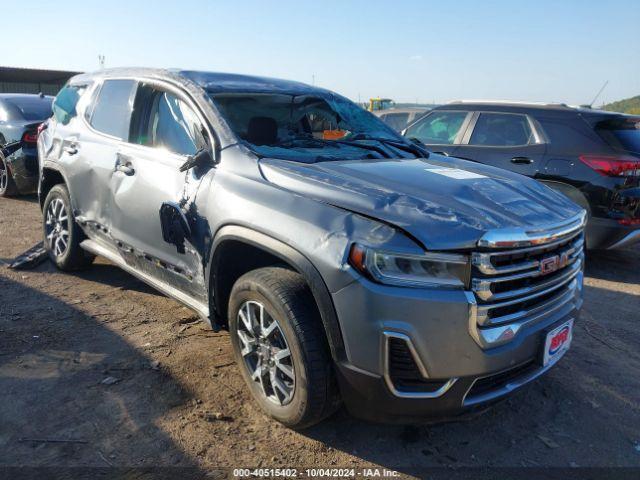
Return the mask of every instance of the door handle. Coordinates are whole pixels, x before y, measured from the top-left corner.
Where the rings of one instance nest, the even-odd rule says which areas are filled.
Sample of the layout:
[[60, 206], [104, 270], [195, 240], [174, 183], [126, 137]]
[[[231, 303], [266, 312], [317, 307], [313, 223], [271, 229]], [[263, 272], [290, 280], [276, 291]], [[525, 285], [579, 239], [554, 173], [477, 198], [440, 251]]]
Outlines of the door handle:
[[518, 164], [524, 164], [522, 165], [532, 164], [533, 162], [533, 160], [527, 157], [514, 157], [511, 159], [511, 163]]
[[132, 165], [130, 158], [128, 156], [118, 153], [117, 153], [116, 157], [115, 170], [113, 171], [118, 171], [123, 173], [129, 176], [135, 174], [135, 170]]
[[69, 155], [74, 155], [78, 153], [78, 145], [75, 141], [71, 141], [69, 142], [65, 142], [65, 144], [63, 148], [64, 152], [68, 154]]
[[122, 165], [122, 164], [116, 166], [116, 171], [122, 172], [126, 175], [130, 176], [135, 174], [135, 169], [133, 168], [129, 165]]

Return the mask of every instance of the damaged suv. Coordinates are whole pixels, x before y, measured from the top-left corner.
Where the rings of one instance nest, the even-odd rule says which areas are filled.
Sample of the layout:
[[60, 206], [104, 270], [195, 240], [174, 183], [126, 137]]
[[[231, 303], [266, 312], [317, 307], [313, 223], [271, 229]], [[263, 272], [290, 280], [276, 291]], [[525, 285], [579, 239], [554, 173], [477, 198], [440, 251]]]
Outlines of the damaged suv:
[[231, 74], [140, 69], [116, 69], [73, 77], [54, 102], [54, 116], [38, 139], [41, 170], [40, 192], [45, 243], [52, 261], [63, 271], [87, 267], [98, 254], [199, 313], [214, 328], [228, 328], [238, 366], [256, 402], [268, 414], [292, 428], [302, 428], [322, 420], [343, 402], [355, 415], [388, 422], [452, 415], [501, 397], [547, 371], [567, 350], [582, 301], [584, 211], [565, 197], [531, 179], [497, 168], [432, 154], [401, 137], [373, 115], [337, 94], [295, 82]]

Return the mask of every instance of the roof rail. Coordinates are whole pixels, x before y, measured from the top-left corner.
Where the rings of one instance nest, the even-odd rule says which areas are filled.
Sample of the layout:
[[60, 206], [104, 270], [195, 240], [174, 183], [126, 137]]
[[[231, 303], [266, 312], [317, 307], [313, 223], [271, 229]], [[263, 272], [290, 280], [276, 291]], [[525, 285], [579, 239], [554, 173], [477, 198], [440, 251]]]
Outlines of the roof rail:
[[464, 99], [460, 100], [454, 100], [447, 103], [452, 104], [464, 104], [468, 103], [485, 104], [494, 104], [517, 105], [545, 106], [554, 106], [572, 108], [565, 103], [557, 102], [542, 102], [524, 101], [502, 100], [474, 99]]

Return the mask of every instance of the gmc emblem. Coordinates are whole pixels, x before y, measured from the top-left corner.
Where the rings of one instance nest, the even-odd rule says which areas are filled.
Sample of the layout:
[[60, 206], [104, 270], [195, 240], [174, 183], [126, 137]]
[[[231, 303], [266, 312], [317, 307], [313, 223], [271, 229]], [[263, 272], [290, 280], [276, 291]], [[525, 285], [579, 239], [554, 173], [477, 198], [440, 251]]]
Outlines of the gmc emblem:
[[540, 261], [539, 272], [540, 270], [540, 275], [546, 275], [554, 272], [566, 266], [568, 263], [569, 258], [567, 253], [562, 253], [561, 255], [557, 255], [545, 258]]

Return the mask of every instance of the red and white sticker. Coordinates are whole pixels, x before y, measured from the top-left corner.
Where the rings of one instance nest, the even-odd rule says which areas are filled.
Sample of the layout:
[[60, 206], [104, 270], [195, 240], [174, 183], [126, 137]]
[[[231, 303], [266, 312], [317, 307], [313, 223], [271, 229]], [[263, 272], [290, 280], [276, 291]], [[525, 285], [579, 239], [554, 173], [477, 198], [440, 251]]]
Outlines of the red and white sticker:
[[546, 338], [544, 350], [543, 366], [546, 366], [555, 362], [564, 355], [569, 348], [572, 340], [573, 326], [573, 318], [548, 333]]

